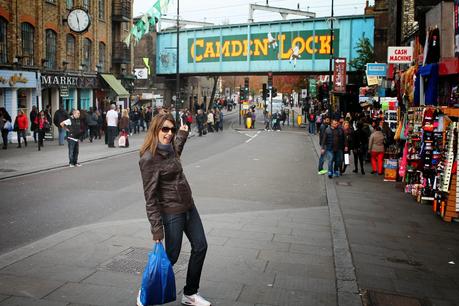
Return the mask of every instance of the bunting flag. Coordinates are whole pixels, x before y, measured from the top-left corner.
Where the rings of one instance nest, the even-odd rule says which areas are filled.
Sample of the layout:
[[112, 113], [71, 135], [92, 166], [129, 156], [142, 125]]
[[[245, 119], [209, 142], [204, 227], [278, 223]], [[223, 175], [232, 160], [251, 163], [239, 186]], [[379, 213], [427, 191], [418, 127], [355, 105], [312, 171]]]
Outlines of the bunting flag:
[[130, 32], [124, 41], [125, 44], [129, 46], [132, 38], [134, 38], [134, 43], [139, 42], [142, 37], [146, 34], [150, 32], [150, 29], [154, 29], [156, 23], [156, 19], [160, 21], [162, 14], [166, 12], [169, 4], [170, 0], [156, 0], [152, 7], [144, 14], [136, 24], [132, 26]]

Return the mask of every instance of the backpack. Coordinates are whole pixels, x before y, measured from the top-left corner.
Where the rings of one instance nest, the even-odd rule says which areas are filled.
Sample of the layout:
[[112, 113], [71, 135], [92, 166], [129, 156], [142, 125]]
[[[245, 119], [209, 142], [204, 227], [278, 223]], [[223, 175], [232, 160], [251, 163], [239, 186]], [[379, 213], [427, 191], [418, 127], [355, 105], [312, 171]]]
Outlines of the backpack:
[[312, 122], [316, 121], [315, 120], [315, 116], [312, 112], [309, 116], [309, 120]]

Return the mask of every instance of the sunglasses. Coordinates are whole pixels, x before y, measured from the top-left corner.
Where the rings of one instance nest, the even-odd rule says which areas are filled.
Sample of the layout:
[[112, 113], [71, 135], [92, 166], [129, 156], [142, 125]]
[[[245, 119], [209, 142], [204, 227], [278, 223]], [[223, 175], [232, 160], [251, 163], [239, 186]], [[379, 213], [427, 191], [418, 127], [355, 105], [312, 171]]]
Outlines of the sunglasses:
[[174, 134], [176, 133], [176, 129], [175, 127], [169, 128], [171, 127], [165, 127], [165, 126], [161, 128], [161, 131], [166, 134], [170, 132], [168, 131], [171, 131], [173, 135]]

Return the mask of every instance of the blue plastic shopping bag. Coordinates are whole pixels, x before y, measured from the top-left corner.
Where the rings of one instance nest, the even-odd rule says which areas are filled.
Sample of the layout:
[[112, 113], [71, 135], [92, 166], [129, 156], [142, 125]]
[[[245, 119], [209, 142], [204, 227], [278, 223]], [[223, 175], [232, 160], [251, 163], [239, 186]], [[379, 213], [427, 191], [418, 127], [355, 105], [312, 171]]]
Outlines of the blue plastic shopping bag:
[[170, 262], [165, 251], [162, 243], [155, 243], [153, 250], [149, 255], [148, 262], [143, 273], [142, 284], [140, 291], [140, 301], [144, 306], [151, 305], [158, 305], [168, 303], [176, 300], [176, 295], [175, 278], [171, 263]]

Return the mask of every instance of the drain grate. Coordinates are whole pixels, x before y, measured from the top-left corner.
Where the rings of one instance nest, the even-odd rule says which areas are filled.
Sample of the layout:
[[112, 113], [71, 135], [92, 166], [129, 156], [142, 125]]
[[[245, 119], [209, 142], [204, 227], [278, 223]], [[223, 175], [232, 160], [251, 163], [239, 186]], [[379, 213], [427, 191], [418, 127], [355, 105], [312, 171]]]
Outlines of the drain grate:
[[[105, 271], [126, 273], [131, 274], [142, 274], [144, 270], [147, 263], [149, 253], [151, 252], [151, 249], [139, 248], [130, 248], [125, 251], [111, 259], [110, 261], [100, 266], [100, 269]], [[174, 266], [174, 271], [176, 274], [186, 269], [187, 261], [188, 263], [189, 254], [182, 252], [177, 263]]]
[[395, 263], [404, 264], [417, 267], [421, 267], [422, 265], [422, 263], [413, 260], [409, 260], [392, 257], [390, 257], [386, 258], [387, 261]]
[[10, 173], [11, 172], [15, 172], [18, 170], [12, 169], [0, 168], [0, 172]]
[[380, 292], [372, 290], [363, 290], [363, 301], [365, 306], [431, 306], [432, 304], [427, 300], [423, 298], [420, 298], [384, 292]]

